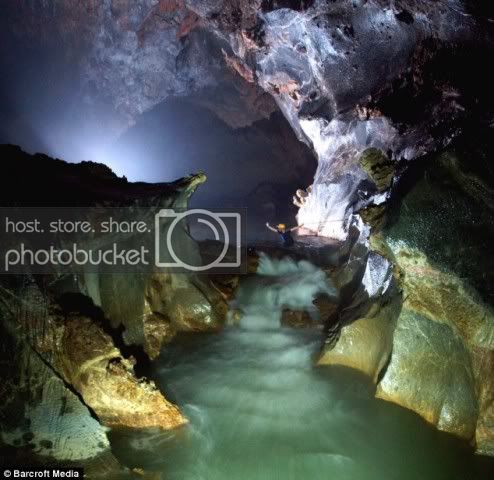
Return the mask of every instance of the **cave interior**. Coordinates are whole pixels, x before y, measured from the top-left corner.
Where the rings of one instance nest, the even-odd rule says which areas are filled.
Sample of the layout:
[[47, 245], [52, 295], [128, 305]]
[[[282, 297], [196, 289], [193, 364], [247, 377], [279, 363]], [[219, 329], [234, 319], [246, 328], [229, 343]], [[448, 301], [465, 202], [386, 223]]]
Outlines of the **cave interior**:
[[[123, 479], [376, 479], [494, 479], [494, 76], [490, 64], [494, 51], [494, 6], [472, 0], [83, 0], [4, 0], [0, 6], [0, 330], [0, 467], [5, 472], [62, 468], [71, 477]], [[103, 257], [118, 250], [143, 255], [133, 262], [128, 256]]]

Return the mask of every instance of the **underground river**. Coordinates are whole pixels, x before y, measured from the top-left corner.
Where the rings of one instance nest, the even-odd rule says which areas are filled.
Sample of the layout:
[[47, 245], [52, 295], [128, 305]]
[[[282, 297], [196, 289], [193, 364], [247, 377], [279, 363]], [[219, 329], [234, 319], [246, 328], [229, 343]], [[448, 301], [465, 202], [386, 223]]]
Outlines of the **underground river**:
[[164, 471], [164, 478], [175, 480], [327, 480], [378, 480], [392, 479], [449, 480], [471, 478], [476, 467], [470, 451], [459, 441], [430, 427], [415, 414], [397, 406], [374, 398], [372, 385], [351, 370], [313, 366], [313, 360], [320, 347], [321, 331], [316, 329], [295, 329], [279, 326], [283, 307], [299, 310], [311, 310], [313, 297], [318, 293], [334, 294], [323, 272], [306, 262], [276, 261], [263, 257], [257, 275], [244, 282], [238, 293], [235, 307], [243, 312], [239, 324], [229, 327], [221, 334], [198, 336], [165, 349], [154, 367], [154, 376], [171, 399], [178, 404], [191, 422], [188, 426], [174, 433], [132, 436], [113, 435], [114, 450], [124, 459], [134, 458], [151, 470]]

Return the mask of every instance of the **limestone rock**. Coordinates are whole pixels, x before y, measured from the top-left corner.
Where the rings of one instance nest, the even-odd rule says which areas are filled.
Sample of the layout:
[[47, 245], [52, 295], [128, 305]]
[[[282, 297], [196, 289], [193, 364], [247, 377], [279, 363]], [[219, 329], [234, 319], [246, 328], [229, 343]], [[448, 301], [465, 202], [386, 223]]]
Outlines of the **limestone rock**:
[[317, 296], [313, 303], [317, 309], [320, 320], [321, 323], [327, 326], [335, 323], [339, 312], [340, 306], [336, 299], [331, 299], [327, 296]]
[[156, 312], [152, 312], [147, 301], [146, 304], [143, 321], [144, 336], [143, 347], [146, 354], [152, 360], [156, 359], [160, 353], [161, 347], [172, 340], [176, 334], [176, 330], [170, 321], [168, 317], [162, 315]]
[[399, 297], [388, 301], [388, 305], [381, 305], [381, 302], [374, 304], [364, 317], [359, 318], [348, 325], [342, 327], [338, 341], [334, 346], [326, 345], [316, 365], [339, 365], [359, 370], [377, 383], [379, 375], [389, 360], [393, 347], [393, 335], [400, 306]]
[[431, 265], [423, 253], [400, 244], [392, 244], [397, 264], [404, 273], [402, 284], [405, 299], [394, 336], [391, 363], [378, 387], [377, 396], [392, 401], [415, 411], [440, 429], [474, 441], [476, 436], [479, 451], [492, 451], [492, 441], [494, 434], [492, 427], [494, 378], [490, 369], [494, 350], [494, 313], [477, 295], [452, 273], [445, 272]]
[[[199, 331], [218, 330], [222, 325], [226, 311], [226, 304], [222, 315], [218, 315], [208, 299], [201, 290], [200, 286], [190, 282], [189, 274], [174, 274], [172, 275], [160, 274], [153, 276], [152, 283], [148, 289], [148, 298], [153, 311], [165, 314], [170, 317], [177, 330], [182, 331]], [[218, 303], [222, 301], [221, 297], [213, 291], [216, 294]], [[204, 287], [210, 285], [206, 281]]]
[[494, 381], [492, 380], [494, 369], [494, 349], [490, 349], [472, 348], [472, 360], [474, 371], [474, 375], [477, 380], [477, 386], [479, 409], [479, 415], [476, 432], [476, 444], [478, 453], [486, 455], [494, 456]]
[[358, 212], [366, 224], [371, 225], [373, 232], [379, 231], [385, 223], [385, 205], [369, 205]]
[[109, 333], [111, 329], [103, 324], [104, 318], [91, 318], [80, 313], [64, 310], [47, 295], [43, 295], [38, 286], [32, 282], [16, 291], [10, 291], [9, 305], [14, 313], [9, 316], [8, 325], [15, 330], [17, 335], [68, 387], [72, 388], [105, 426], [139, 429], [154, 427], [165, 429], [177, 428], [187, 422], [176, 406], [168, 402], [152, 382], [142, 378], [138, 379], [134, 372], [132, 359], [127, 359], [123, 357]]
[[93, 410], [104, 425], [111, 427], [123, 427], [136, 429], [153, 428], [171, 429], [185, 424], [186, 420], [181, 414], [176, 406], [167, 401], [155, 386], [154, 382], [136, 378], [131, 363], [122, 357], [109, 335], [105, 334], [91, 319], [73, 316], [67, 320], [61, 344], [61, 350], [56, 354], [59, 360], [55, 362], [64, 377], [81, 395], [87, 405]]
[[394, 173], [394, 163], [390, 161], [388, 157], [380, 150], [375, 148], [369, 148], [363, 151], [359, 159], [360, 165], [376, 185], [378, 191], [381, 192], [389, 188], [393, 179]]
[[3, 443], [14, 447], [28, 449], [37, 456], [60, 461], [84, 462], [102, 456], [111, 457], [110, 447], [105, 428], [92, 416], [88, 408], [40, 358], [28, 345], [17, 345], [18, 353], [9, 359], [2, 359], [3, 366], [9, 361], [9, 372], [3, 372], [3, 387], [0, 392], [0, 400], [2, 404], [1, 439]]
[[494, 378], [492, 374], [494, 347], [494, 312], [492, 306], [492, 274], [490, 248], [492, 241], [491, 179], [489, 161], [493, 142], [480, 131], [475, 139], [463, 139], [456, 147], [428, 160], [426, 168], [411, 167], [398, 184], [399, 202], [392, 202], [386, 214], [389, 221], [379, 234], [370, 236], [370, 246], [394, 263], [393, 274], [403, 293], [403, 303], [394, 334], [391, 360], [377, 388], [377, 395], [411, 409], [439, 428], [475, 443], [478, 452], [492, 455], [494, 434]]
[[379, 384], [376, 396], [393, 402], [415, 411], [428, 421], [440, 429], [457, 435], [470, 441], [474, 440], [478, 413], [478, 402], [476, 396], [475, 381], [469, 353], [462, 341], [449, 326], [432, 321], [417, 314], [404, 309], [399, 317], [393, 340], [393, 354], [385, 375]]
[[[0, 372], [2, 379], [0, 390], [0, 409], [1, 443], [15, 448], [21, 462], [23, 451], [47, 461], [82, 462], [103, 457], [109, 462], [112, 456], [105, 428], [92, 415], [87, 407], [73, 390], [33, 347], [29, 339], [41, 339], [44, 325], [43, 319], [46, 315], [46, 304], [43, 297], [34, 285], [26, 285], [21, 301], [15, 290], [0, 286], [0, 332], [2, 340], [2, 349], [0, 353]], [[57, 334], [51, 331], [52, 345], [57, 342]], [[28, 315], [27, 304], [30, 310], [35, 316]], [[40, 342], [45, 349], [48, 342]], [[10, 461], [17, 460], [15, 455]]]
[[176, 332], [199, 332], [219, 330], [225, 324], [227, 309], [226, 298], [218, 291], [208, 277], [183, 273], [160, 272], [147, 275], [98, 275], [95, 288], [98, 293], [94, 298], [100, 297], [100, 304], [105, 313], [110, 319], [114, 328], [122, 325], [124, 329], [123, 336], [126, 343], [130, 345], [142, 345], [152, 360], [158, 356], [161, 347], [172, 339]]
[[[121, 275], [117, 274], [95, 275], [83, 286], [83, 291], [92, 297], [94, 302], [100, 305], [114, 328], [124, 325], [124, 339], [127, 345], [142, 345], [151, 359], [157, 358], [162, 345], [172, 339], [176, 332], [185, 331], [217, 331], [225, 324], [227, 309], [226, 299], [217, 289], [206, 275], [197, 275], [193, 273], [176, 273], [162, 269], [155, 273]], [[179, 211], [187, 208], [190, 197], [200, 185], [206, 181], [206, 175], [201, 172], [180, 179], [167, 186], [171, 189], [158, 198], [158, 207], [166, 207]], [[175, 247], [180, 258], [186, 258], [193, 263], [199, 263], [201, 256], [200, 247], [181, 223], [174, 231], [177, 238]], [[150, 214], [154, 215], [158, 209], [150, 209]]]
[[315, 325], [316, 323], [309, 313], [304, 311], [296, 311], [285, 309], [282, 313], [280, 321], [281, 325], [293, 328], [305, 328], [310, 327]]
[[494, 233], [491, 226], [494, 222], [494, 211], [489, 207], [494, 186], [490, 160], [494, 152], [494, 144], [491, 133], [482, 131], [472, 138], [465, 138], [453, 148], [427, 159], [426, 164], [411, 166], [398, 182], [396, 199], [389, 205], [387, 216], [390, 220], [382, 233], [388, 243], [402, 244], [425, 253], [429, 261], [445, 270], [453, 273], [478, 292], [484, 301], [492, 303], [494, 296], [494, 257], [491, 253], [491, 247], [494, 242]]
[[[337, 269], [327, 272], [341, 288], [342, 303], [336, 329], [328, 329], [326, 342], [317, 365], [343, 365], [361, 371], [377, 383], [377, 396], [400, 405], [416, 412], [436, 427], [475, 443], [479, 452], [491, 453], [493, 444], [494, 384], [492, 369], [494, 346], [494, 314], [492, 308], [462, 279], [446, 268], [433, 263], [421, 250], [408, 246], [406, 242], [388, 239], [386, 228], [382, 233], [371, 236], [369, 244], [358, 239], [350, 249], [345, 273]], [[377, 251], [366, 254], [362, 246], [369, 245]], [[393, 288], [382, 288], [390, 282]]]
[[489, 349], [494, 348], [494, 313], [490, 307], [483, 302], [473, 290], [454, 274], [440, 269], [432, 265], [423, 253], [415, 249], [408, 248], [403, 244], [392, 244], [395, 259], [400, 269], [404, 272], [403, 288], [405, 299], [404, 307], [426, 318], [449, 325], [458, 336], [462, 338], [465, 344], [474, 347]]

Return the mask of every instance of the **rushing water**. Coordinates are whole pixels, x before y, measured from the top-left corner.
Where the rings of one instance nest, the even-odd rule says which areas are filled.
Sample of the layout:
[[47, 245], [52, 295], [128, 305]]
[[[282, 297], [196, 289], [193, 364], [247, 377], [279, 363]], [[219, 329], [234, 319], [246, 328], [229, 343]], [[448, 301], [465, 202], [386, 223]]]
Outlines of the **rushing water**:
[[258, 275], [244, 284], [238, 296], [238, 306], [244, 313], [238, 326], [230, 327], [222, 334], [195, 337], [163, 352], [156, 367], [159, 381], [167, 395], [179, 405], [190, 420], [190, 425], [174, 434], [139, 437], [131, 440], [135, 457], [149, 468], [163, 470], [165, 479], [178, 480], [336, 480], [411, 479], [430, 480], [472, 478], [472, 457], [457, 441], [429, 427], [413, 413], [374, 398], [371, 385], [350, 370], [313, 367], [313, 357], [320, 346], [321, 332], [279, 327], [282, 307], [309, 309], [314, 295], [321, 290], [331, 294], [322, 273], [307, 263], [296, 264], [287, 260], [273, 262], [264, 257]]

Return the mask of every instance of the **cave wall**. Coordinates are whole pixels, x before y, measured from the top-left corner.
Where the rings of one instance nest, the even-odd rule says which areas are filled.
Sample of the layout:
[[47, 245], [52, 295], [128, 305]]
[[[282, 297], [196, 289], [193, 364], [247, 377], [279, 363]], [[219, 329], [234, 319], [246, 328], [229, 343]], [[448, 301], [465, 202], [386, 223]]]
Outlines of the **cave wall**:
[[[312, 148], [320, 161], [312, 186], [302, 198], [298, 222], [323, 235], [344, 238], [351, 215], [366, 206], [382, 204], [389, 196], [389, 190], [379, 190], [358, 159], [370, 147], [381, 149], [395, 170], [408, 161], [447, 145], [469, 123], [482, 122], [488, 125], [492, 106], [492, 73], [482, 69], [483, 60], [492, 54], [493, 42], [492, 12], [466, 1], [412, 2], [378, 0], [289, 2], [201, 1], [123, 1], [87, 2], [69, 9], [70, 3], [52, 0], [35, 6], [30, 2], [22, 2], [16, 9], [10, 1], [2, 6], [5, 23], [2, 56], [9, 72], [14, 44], [29, 49], [33, 44], [48, 52], [59, 42], [77, 72], [69, 83], [83, 98], [84, 123], [98, 125], [100, 135], [115, 138], [115, 132], [122, 132], [142, 114], [172, 96], [186, 96], [192, 101], [211, 109], [233, 127], [246, 126], [271, 114], [275, 108], [271, 96], [298, 136]], [[92, 107], [96, 116], [105, 120], [98, 123], [90, 121]], [[4, 115], [26, 118], [14, 109]], [[20, 84], [14, 74], [9, 84]], [[473, 79], [470, 72], [483, 71]], [[107, 126], [116, 124], [113, 135]]]
[[[1, 366], [9, 379], [2, 390], [2, 447], [9, 446], [25, 453], [27, 459], [45, 463], [50, 460], [72, 460], [88, 465], [94, 461], [98, 472], [104, 472], [106, 466], [98, 467], [100, 460], [120, 469], [119, 463], [111, 456], [106, 428], [124, 428], [134, 430], [154, 428], [164, 430], [177, 428], [188, 422], [175, 405], [168, 401], [152, 381], [138, 375], [135, 366], [142, 367], [146, 357], [155, 358], [164, 342], [169, 342], [178, 331], [215, 331], [222, 327], [226, 318], [226, 299], [208, 277], [167, 272], [129, 275], [105, 275], [97, 271], [85, 274], [78, 272], [66, 273], [54, 271], [43, 275], [4, 275], [0, 280], [1, 329], [6, 333], [1, 355]], [[170, 184], [132, 184], [114, 174], [108, 167], [90, 162], [74, 165], [41, 155], [32, 156], [13, 146], [1, 146], [0, 151], [5, 175], [1, 176], [0, 201], [4, 206], [71, 206], [136, 208], [145, 204], [152, 219], [161, 207], [186, 208], [191, 195], [206, 178], [203, 174], [192, 175]], [[198, 244], [183, 230], [180, 245], [192, 255], [199, 255]]]
[[[338, 329], [330, 334], [318, 361], [318, 365], [344, 365], [361, 371], [373, 380], [378, 398], [396, 403], [416, 412], [436, 427], [468, 440], [482, 454], [493, 455], [493, 391], [492, 360], [494, 353], [494, 318], [491, 275], [492, 207], [489, 202], [493, 178], [489, 174], [492, 145], [488, 132], [478, 133], [472, 139], [458, 139], [449, 149], [418, 162], [401, 177], [388, 206], [372, 221], [368, 248], [391, 262], [396, 289], [377, 297], [370, 305], [358, 290], [348, 298], [342, 298], [346, 318], [340, 316]], [[336, 283], [343, 274], [336, 270]]]
[[[494, 318], [491, 274], [492, 208], [493, 177], [490, 173], [490, 160], [493, 152], [490, 132], [481, 130], [455, 142], [450, 148], [417, 166], [405, 175], [388, 210], [388, 222], [377, 237], [387, 243], [401, 272], [404, 302], [394, 339], [394, 355], [378, 390], [378, 396], [397, 402], [415, 410], [439, 428], [454, 432], [475, 442], [479, 452], [492, 455], [493, 429], [493, 386], [491, 370], [494, 347]], [[404, 378], [410, 379], [403, 387], [397, 386]]]
[[[12, 315], [26, 315], [26, 308], [18, 304], [13, 292], [2, 287], [1, 303], [2, 321], [2, 377], [4, 381], [1, 392], [2, 412], [2, 444], [39, 455], [67, 461], [86, 461], [109, 453], [109, 444], [104, 427], [92, 416], [88, 408], [30, 344], [27, 338], [18, 334], [19, 324], [12, 319]], [[33, 313], [35, 309], [44, 313], [46, 306], [36, 286], [27, 284], [24, 288], [23, 302], [29, 302], [28, 307]]]
[[412, 160], [447, 144], [459, 131], [459, 126], [466, 121], [486, 121], [492, 106], [492, 93], [487, 78], [483, 77], [478, 84], [467, 73], [479, 66], [492, 49], [492, 28], [484, 17], [466, 14], [462, 2], [442, 2], [433, 5], [429, 2], [316, 2], [305, 8], [272, 8], [260, 13], [255, 27], [237, 33], [232, 41], [235, 52], [255, 74], [258, 82], [271, 93], [301, 139], [309, 143], [318, 155], [319, 164], [313, 184], [303, 200], [298, 216], [300, 222], [323, 235], [344, 238], [349, 216], [366, 205], [379, 205], [388, 198], [387, 193], [379, 191], [359, 163], [359, 157], [366, 148], [373, 147], [382, 150], [392, 162]]

